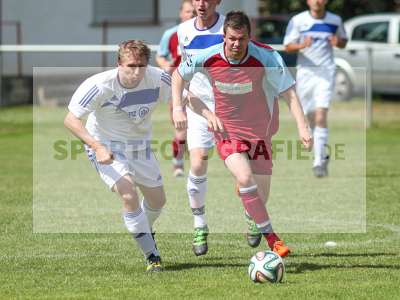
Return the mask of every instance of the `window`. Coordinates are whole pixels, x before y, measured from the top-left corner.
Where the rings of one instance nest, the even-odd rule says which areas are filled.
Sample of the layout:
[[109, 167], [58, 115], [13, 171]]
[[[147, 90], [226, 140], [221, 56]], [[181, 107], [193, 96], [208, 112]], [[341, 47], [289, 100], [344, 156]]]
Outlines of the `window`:
[[144, 24], [142, 25], [151, 24], [158, 24], [158, 0], [145, 0], [147, 1], [139, 0], [93, 0], [93, 22], [96, 26], [106, 22], [111, 25]]
[[359, 25], [355, 27], [353, 32], [352, 39], [352, 40], [357, 41], [365, 41], [383, 43], [387, 43], [388, 39], [388, 34], [389, 22], [375, 22], [371, 23], [368, 23]]

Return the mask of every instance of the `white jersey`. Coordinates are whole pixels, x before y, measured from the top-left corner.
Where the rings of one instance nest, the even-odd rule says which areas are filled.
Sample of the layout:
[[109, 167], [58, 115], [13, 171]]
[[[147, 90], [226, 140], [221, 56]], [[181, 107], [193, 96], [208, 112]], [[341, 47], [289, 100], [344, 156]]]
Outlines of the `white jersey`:
[[308, 10], [294, 16], [289, 22], [284, 40], [284, 45], [287, 45], [291, 43], [302, 43], [307, 35], [312, 38], [312, 45], [298, 52], [298, 56], [297, 63], [299, 67], [335, 67], [333, 52], [333, 48], [328, 39], [334, 35], [347, 40], [347, 38], [341, 18], [339, 16], [329, 12], [326, 12], [325, 17], [321, 19], [314, 18]]
[[[225, 18], [223, 15], [218, 14], [218, 18], [214, 25], [207, 29], [201, 30], [196, 27], [196, 17], [180, 24], [178, 28], [178, 40], [182, 55], [182, 63], [194, 56], [200, 55], [206, 52], [207, 48], [223, 42], [223, 26]], [[209, 105], [214, 105], [214, 98], [211, 85], [207, 77], [201, 73], [197, 73], [190, 82], [190, 86], [189, 90], [202, 100]]]
[[171, 97], [171, 78], [169, 74], [156, 67], [147, 66], [145, 75], [143, 79], [136, 88], [130, 89], [124, 88], [119, 81], [117, 68], [94, 75], [83, 82], [75, 92], [68, 107], [71, 113], [80, 118], [88, 116], [86, 127], [89, 133], [97, 140], [107, 145], [111, 142], [119, 142], [123, 143], [132, 150], [142, 150], [149, 146], [152, 135], [151, 118], [151, 114], [159, 101], [168, 101]]

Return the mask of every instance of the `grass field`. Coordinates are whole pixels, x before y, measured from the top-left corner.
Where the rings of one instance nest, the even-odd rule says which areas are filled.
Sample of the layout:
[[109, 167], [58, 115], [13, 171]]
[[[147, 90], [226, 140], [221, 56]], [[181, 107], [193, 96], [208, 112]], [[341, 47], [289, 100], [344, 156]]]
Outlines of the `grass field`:
[[[376, 102], [374, 127], [366, 131], [366, 232], [356, 233], [286, 233], [282, 235], [294, 249], [293, 254], [285, 260], [286, 272], [284, 283], [277, 285], [256, 285], [249, 280], [246, 273], [249, 259], [256, 251], [246, 245], [243, 234], [237, 233], [217, 233], [210, 236], [210, 250], [208, 255], [196, 259], [191, 251], [191, 233], [159, 233], [157, 237], [166, 270], [159, 274], [145, 274], [142, 258], [129, 235], [121, 233], [62, 233], [72, 231], [59, 229], [59, 233], [44, 233], [47, 227], [34, 228], [34, 222], [41, 224], [52, 224], [51, 214], [37, 216], [51, 218], [36, 220], [33, 197], [35, 189], [43, 183], [34, 181], [33, 171], [38, 167], [32, 160], [33, 150], [32, 109], [28, 107], [0, 109], [0, 282], [0, 299], [98, 299], [121, 298], [132, 299], [155, 298], [243, 298], [326, 299], [331, 298], [354, 299], [400, 299], [399, 285], [400, 281], [400, 165], [398, 157], [400, 150], [400, 105]], [[225, 205], [236, 200], [232, 187], [232, 181], [216, 156], [211, 162], [210, 171], [210, 198], [223, 200]], [[55, 201], [64, 201], [71, 204], [67, 208], [74, 206], [73, 193], [68, 185], [80, 180], [72, 169], [63, 175], [61, 183], [53, 180], [56, 172], [48, 174], [46, 192], [53, 192]], [[358, 104], [342, 104], [335, 107], [336, 111], [348, 112], [332, 119], [332, 130], [345, 139], [348, 134], [346, 126], [359, 116]], [[169, 162], [160, 161], [164, 175], [168, 197], [172, 204], [180, 197], [188, 213], [184, 191], [184, 180], [178, 181], [169, 175], [170, 166]], [[62, 109], [49, 112], [43, 111], [49, 132], [55, 130], [64, 136], [68, 136], [61, 125]], [[276, 162], [276, 186], [289, 192], [296, 187], [291, 180], [280, 180], [287, 163]], [[159, 110], [155, 117], [155, 135], [161, 136], [168, 118], [164, 110]], [[339, 182], [341, 169], [332, 163], [332, 182]], [[342, 193], [330, 187], [328, 198], [339, 201]], [[328, 240], [334, 240], [339, 244], [335, 250], [327, 250], [323, 244]], [[93, 192], [115, 199], [100, 184]], [[119, 202], [111, 200], [108, 209], [115, 209], [116, 218], [119, 213]], [[75, 162], [82, 168], [75, 171], [86, 170], [87, 164], [82, 156]], [[271, 206], [280, 197], [279, 188], [272, 191]], [[350, 167], [345, 182], [354, 177], [363, 178], [363, 173], [352, 174]], [[287, 120], [283, 118], [282, 134], [289, 133], [286, 129]], [[310, 179], [309, 167], [306, 163], [303, 175]], [[99, 199], [95, 206], [98, 213], [104, 200]], [[313, 187], [307, 187], [309, 195], [313, 193]], [[190, 222], [190, 214], [182, 219]], [[50, 169], [40, 169], [46, 174]], [[86, 203], [81, 209], [89, 208]], [[276, 206], [275, 215], [280, 213]], [[49, 232], [56, 231], [51, 226]]]

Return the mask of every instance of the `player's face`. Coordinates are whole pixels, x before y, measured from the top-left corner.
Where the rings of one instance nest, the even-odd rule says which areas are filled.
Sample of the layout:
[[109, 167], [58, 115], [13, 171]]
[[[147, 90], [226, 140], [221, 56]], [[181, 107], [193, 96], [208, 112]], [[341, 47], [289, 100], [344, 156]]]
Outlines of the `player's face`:
[[325, 7], [327, 3], [327, 0], [307, 0], [307, 3], [310, 9], [311, 10], [317, 12], [323, 12], [325, 11]]
[[181, 22], [184, 22], [194, 17], [194, 12], [195, 14], [194, 8], [191, 3], [187, 2], [184, 2], [182, 8], [180, 12], [180, 16]]
[[230, 59], [239, 60], [243, 58], [246, 53], [248, 45], [250, 38], [247, 27], [245, 26], [240, 29], [236, 29], [228, 27], [225, 34], [224, 38], [226, 55]]
[[192, 3], [196, 13], [199, 18], [206, 20], [210, 18], [214, 15], [216, 11], [216, 7], [220, 4], [221, 0], [192, 0]]
[[143, 78], [145, 74], [146, 68], [148, 63], [146, 57], [131, 54], [121, 58], [118, 64], [118, 71], [119, 79], [123, 86], [127, 88], [132, 88], [138, 85]]

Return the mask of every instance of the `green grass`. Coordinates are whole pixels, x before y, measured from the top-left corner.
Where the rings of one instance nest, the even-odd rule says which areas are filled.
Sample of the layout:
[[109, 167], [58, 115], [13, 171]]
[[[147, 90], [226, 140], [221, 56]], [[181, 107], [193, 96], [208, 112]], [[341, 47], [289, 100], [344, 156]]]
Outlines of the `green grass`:
[[[142, 258], [129, 234], [115, 233], [92, 234], [50, 233], [35, 233], [34, 228], [33, 190], [42, 187], [42, 180], [33, 183], [32, 117], [31, 108], [0, 109], [0, 284], [0, 299], [47, 299], [172, 298], [235, 298], [254, 297], [258, 298], [315, 299], [341, 298], [346, 299], [399, 299], [400, 269], [400, 184], [400, 166], [398, 162], [400, 127], [399, 119], [385, 117], [399, 115], [400, 105], [378, 103], [374, 127], [367, 131], [367, 159], [366, 233], [284, 233], [284, 237], [294, 248], [293, 254], [285, 260], [286, 272], [284, 283], [277, 285], [256, 285], [249, 280], [246, 273], [249, 259], [255, 251], [246, 245], [243, 235], [238, 233], [219, 233], [210, 235], [210, 250], [208, 256], [196, 258], [191, 251], [191, 235], [187, 233], [158, 233], [157, 238], [166, 269], [162, 274], [145, 274]], [[232, 181], [216, 156], [211, 162], [209, 204], [216, 209], [222, 206], [234, 210], [238, 201], [233, 192]], [[50, 187], [44, 185], [43, 194], [54, 193], [54, 201], [64, 201], [71, 210], [77, 204], [70, 187], [79, 180], [79, 172], [91, 171], [93, 184], [98, 179], [81, 156], [77, 161], [69, 161], [71, 165], [77, 164], [77, 169], [67, 170], [62, 182], [55, 186], [54, 177], [62, 171], [47, 174]], [[292, 174], [286, 182], [283, 177], [291, 164], [277, 161], [275, 165], [271, 205], [277, 205], [273, 215], [285, 216], [279, 209], [280, 190], [290, 194], [295, 187], [293, 179], [298, 180], [302, 176], [310, 180], [308, 161], [301, 174]], [[332, 134], [338, 133], [338, 140], [354, 138], [360, 131], [351, 134], [348, 128], [356, 128], [357, 104], [336, 106], [337, 118], [332, 118]], [[191, 222], [184, 191], [184, 180], [177, 181], [169, 175], [170, 163], [160, 160], [164, 174], [167, 194], [172, 207], [182, 206], [184, 224]], [[47, 125], [42, 138], [52, 136], [68, 137], [61, 125], [62, 110], [43, 110], [40, 115], [47, 117], [40, 121]], [[92, 207], [82, 206], [100, 212], [104, 201], [103, 196], [109, 198], [108, 211], [114, 209], [115, 223], [119, 222], [119, 202], [99, 183], [92, 191], [100, 198]], [[168, 119], [165, 110], [159, 110], [155, 117], [155, 137], [163, 136]], [[280, 135], [291, 134], [293, 125], [283, 117]], [[340, 170], [336, 163], [332, 164], [332, 184], [340, 183]], [[345, 183], [353, 178], [362, 178], [362, 174], [351, 173], [351, 167], [345, 168]], [[343, 191], [330, 189], [328, 198], [340, 202]], [[335, 250], [326, 250], [323, 245], [326, 240], [334, 240], [339, 244]], [[304, 187], [311, 199], [316, 186], [310, 185]], [[58, 220], [40, 220], [52, 230], [51, 223]], [[83, 185], [78, 187], [89, 193], [89, 188]], [[45, 174], [55, 168], [44, 168]], [[305, 206], [307, 199], [298, 198]], [[351, 184], [344, 188], [351, 191]]]

